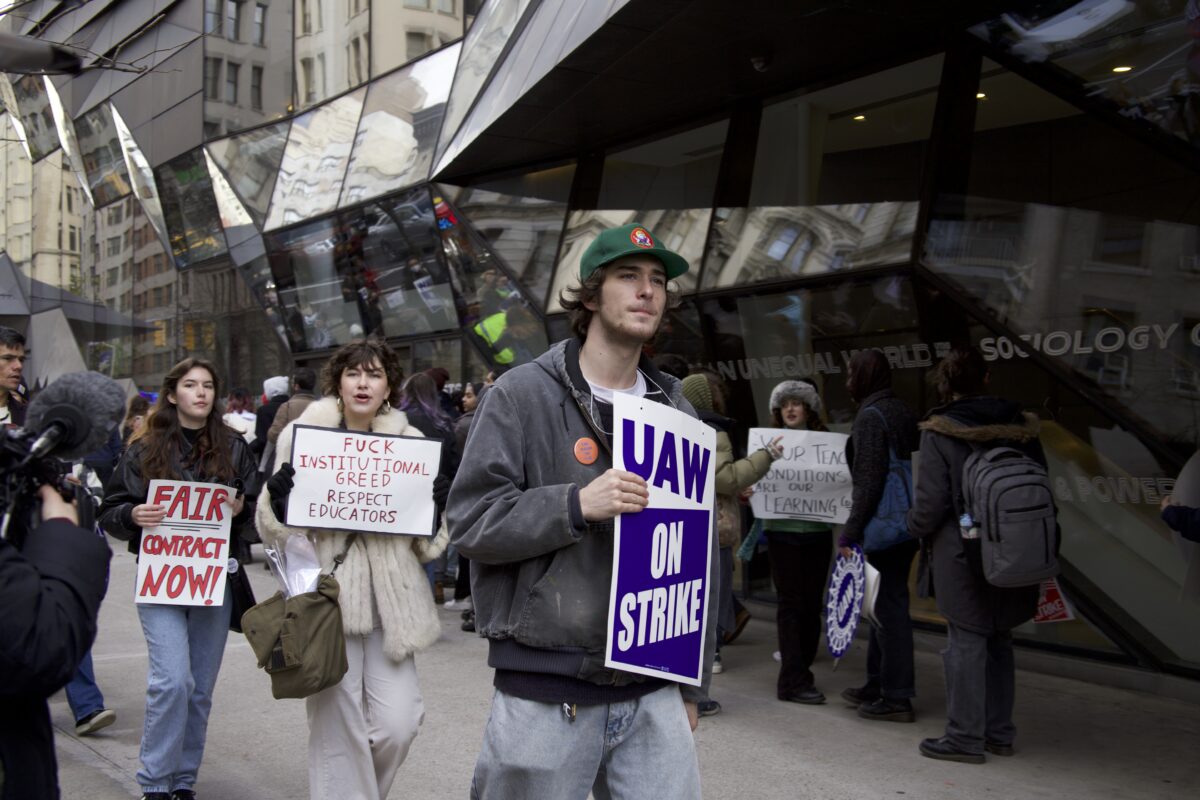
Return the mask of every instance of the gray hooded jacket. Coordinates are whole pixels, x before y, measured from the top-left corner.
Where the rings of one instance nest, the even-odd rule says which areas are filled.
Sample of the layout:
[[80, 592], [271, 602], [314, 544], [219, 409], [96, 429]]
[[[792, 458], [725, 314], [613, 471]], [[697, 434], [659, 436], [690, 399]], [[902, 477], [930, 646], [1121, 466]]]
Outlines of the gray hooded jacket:
[[[555, 344], [536, 361], [508, 371], [492, 387], [478, 409], [447, 507], [452, 543], [472, 561], [472, 591], [478, 633], [490, 640], [489, 665], [498, 669], [567, 676], [602, 685], [621, 686], [646, 680], [643, 676], [604, 667], [613, 549], [613, 521], [586, 523], [578, 501], [579, 490], [612, 467], [612, 456], [598, 419], [593, 419], [593, 400], [578, 365], [579, 340], [571, 339]], [[648, 397], [697, 416], [680, 391], [680, 382], [657, 371], [644, 356], [638, 366], [648, 379]], [[715, 602], [709, 602], [706, 624], [705, 686], [708, 682], [715, 643]], [[575, 442], [586, 437], [601, 443], [600, 457], [588, 466], [575, 457]], [[717, 537], [713, 535], [709, 591], [717, 593]], [[681, 686], [685, 700], [705, 700], [703, 689]]]

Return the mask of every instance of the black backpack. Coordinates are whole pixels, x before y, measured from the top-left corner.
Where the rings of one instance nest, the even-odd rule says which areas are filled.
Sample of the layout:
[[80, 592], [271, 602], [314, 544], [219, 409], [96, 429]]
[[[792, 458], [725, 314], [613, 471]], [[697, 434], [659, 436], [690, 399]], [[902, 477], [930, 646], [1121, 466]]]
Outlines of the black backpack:
[[999, 587], [1019, 587], [1035, 585], [1059, 572], [1056, 550], [1057, 531], [1055, 507], [1048, 474], [1045, 466], [1021, 450], [1009, 446], [975, 447], [964, 464], [962, 479], [964, 507], [979, 531], [984, 577], [991, 585]]

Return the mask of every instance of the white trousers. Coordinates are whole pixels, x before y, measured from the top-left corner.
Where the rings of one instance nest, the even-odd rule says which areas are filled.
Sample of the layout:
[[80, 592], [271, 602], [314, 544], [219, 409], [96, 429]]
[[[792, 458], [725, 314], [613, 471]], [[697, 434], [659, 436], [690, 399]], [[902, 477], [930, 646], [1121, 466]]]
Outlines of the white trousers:
[[387, 797], [397, 771], [404, 761], [425, 714], [414, 662], [411, 657], [397, 664], [382, 653], [383, 633], [377, 630], [367, 636], [346, 636], [348, 671], [340, 683], [306, 699], [309, 728], [308, 755], [311, 800], [383, 800]]

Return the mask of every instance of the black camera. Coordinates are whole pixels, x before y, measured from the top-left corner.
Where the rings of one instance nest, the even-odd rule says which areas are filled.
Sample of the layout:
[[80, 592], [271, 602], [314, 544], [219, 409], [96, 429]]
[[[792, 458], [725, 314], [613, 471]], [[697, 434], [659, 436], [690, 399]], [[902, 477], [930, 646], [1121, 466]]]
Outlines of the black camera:
[[36, 526], [37, 492], [42, 485], [51, 485], [67, 499], [76, 497], [73, 485], [65, 480], [71, 469], [70, 463], [49, 455], [38, 456], [32, 451], [39, 434], [35, 431], [19, 428], [8, 428], [0, 439], [0, 536], [21, 550], [30, 530]]

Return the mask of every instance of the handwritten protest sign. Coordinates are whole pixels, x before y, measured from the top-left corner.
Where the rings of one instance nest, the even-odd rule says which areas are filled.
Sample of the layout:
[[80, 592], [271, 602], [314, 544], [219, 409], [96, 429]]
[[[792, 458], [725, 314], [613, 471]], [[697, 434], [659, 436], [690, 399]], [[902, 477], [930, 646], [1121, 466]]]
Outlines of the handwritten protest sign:
[[433, 480], [438, 474], [442, 444], [439, 440], [299, 425], [293, 425], [292, 465], [296, 472], [286, 511], [286, 523], [292, 526], [420, 536], [432, 536], [436, 531], [436, 508], [432, 493]]
[[195, 606], [219, 605], [223, 603], [230, 556], [229, 547], [233, 501], [237, 493], [233, 488], [216, 484], [181, 481], [154, 480], [149, 483], [147, 503], [166, 507], [166, 516], [158, 526], [144, 528], [140, 542], [135, 597], [137, 603]]
[[796, 519], [843, 524], [848, 518], [851, 505], [852, 484], [845, 454], [846, 435], [828, 432], [767, 428], [752, 428], [749, 434], [748, 452], [760, 449], [775, 438], [782, 436], [783, 456], [774, 462], [768, 472], [754, 487], [751, 504], [755, 516], [760, 519]]
[[649, 506], [639, 512], [616, 517], [606, 656], [607, 667], [699, 686], [703, 667], [705, 624], [709, 599], [709, 576], [714, 496], [715, 431], [690, 416], [665, 405], [619, 393], [614, 396], [614, 467], [639, 474], [649, 485]]

